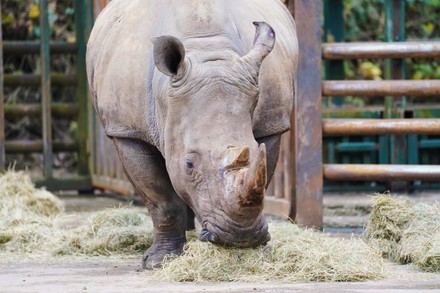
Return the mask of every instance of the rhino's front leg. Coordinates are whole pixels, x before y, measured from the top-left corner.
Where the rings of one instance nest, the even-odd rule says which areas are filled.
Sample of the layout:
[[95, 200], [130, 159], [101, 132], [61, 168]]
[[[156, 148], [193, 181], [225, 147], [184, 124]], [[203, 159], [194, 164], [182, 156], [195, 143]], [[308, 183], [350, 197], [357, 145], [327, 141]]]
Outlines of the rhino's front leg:
[[152, 217], [155, 233], [155, 238], [153, 244], [145, 253], [143, 257], [143, 267], [149, 269], [155, 268], [160, 266], [165, 256], [169, 254], [181, 254], [186, 240], [186, 223], [187, 216], [186, 205], [175, 192], [170, 181], [165, 165], [165, 161], [157, 149], [142, 141], [123, 138], [112, 138], [127, 176], [139, 192]]

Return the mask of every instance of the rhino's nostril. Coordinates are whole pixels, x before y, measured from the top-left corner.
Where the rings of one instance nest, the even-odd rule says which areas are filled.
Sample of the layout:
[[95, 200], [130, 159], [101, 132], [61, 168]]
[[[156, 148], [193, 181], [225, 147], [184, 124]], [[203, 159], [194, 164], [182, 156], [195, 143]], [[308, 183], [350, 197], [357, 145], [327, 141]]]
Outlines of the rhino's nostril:
[[219, 239], [217, 235], [214, 233], [210, 233], [209, 237], [208, 235], [208, 240], [212, 243], [218, 243]]
[[214, 233], [210, 232], [206, 229], [202, 229], [202, 230], [199, 236], [199, 240], [202, 241], [208, 241], [212, 243], [217, 243], [219, 239], [217, 235]]

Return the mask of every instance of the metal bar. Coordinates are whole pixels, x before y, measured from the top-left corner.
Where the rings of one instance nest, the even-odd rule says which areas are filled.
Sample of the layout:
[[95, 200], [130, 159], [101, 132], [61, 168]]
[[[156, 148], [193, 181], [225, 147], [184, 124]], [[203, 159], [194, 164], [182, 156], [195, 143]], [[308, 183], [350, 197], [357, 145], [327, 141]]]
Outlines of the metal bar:
[[[13, 118], [17, 118], [25, 116], [36, 116], [41, 115], [42, 108], [41, 104], [17, 104], [13, 105], [5, 105], [4, 110], [5, 116], [9, 119]], [[73, 103], [52, 103], [51, 108], [53, 116], [70, 118], [78, 115], [78, 106]]]
[[[41, 80], [41, 75], [29, 74], [22, 74], [18, 75], [14, 74], [5, 74], [3, 78], [5, 86], [13, 87], [24, 86], [40, 86]], [[77, 86], [77, 76], [74, 74], [67, 75], [63, 74], [58, 74], [50, 74], [51, 85], [58, 86]]]
[[[4, 170], [5, 166], [5, 127], [4, 106], [4, 83], [2, 78], [0, 78], [0, 172]], [[3, 60], [3, 47], [2, 28], [0, 24], [0, 71], [1, 75], [4, 75]], [[0, 6], [0, 15], [2, 15], [1, 4]]]
[[87, 76], [86, 71], [86, 51], [87, 41], [91, 31], [92, 21], [92, 15], [91, 10], [93, 6], [92, 1], [88, 0], [75, 0], [75, 21], [76, 29], [77, 51], [76, 66], [78, 77], [77, 95], [78, 99], [79, 114], [78, 119], [78, 135], [77, 137], [80, 144], [80, 147], [78, 155], [78, 171], [80, 175], [90, 175], [89, 162], [90, 153], [88, 146], [88, 134], [89, 126], [88, 121], [90, 101], [89, 100], [89, 93]]
[[[43, 151], [44, 145], [42, 140], [9, 140], [5, 142], [5, 147], [6, 153], [38, 153]], [[79, 144], [76, 142], [54, 141], [53, 144], [53, 152], [76, 152], [79, 148]]]
[[323, 167], [325, 179], [343, 181], [395, 181], [399, 180], [414, 181], [418, 180], [425, 181], [440, 181], [440, 165], [379, 165], [369, 164], [371, 165], [363, 164], [325, 164]]
[[423, 139], [419, 141], [419, 147], [422, 149], [440, 149], [440, 139]]
[[43, 154], [44, 162], [43, 173], [46, 178], [51, 178], [53, 174], [52, 164], [53, 166], [52, 141], [52, 124], [50, 105], [51, 107], [51, 92], [50, 69], [50, 54], [49, 50], [50, 32], [48, 17], [48, 4], [47, 0], [40, 0], [39, 4], [40, 12], [40, 28], [41, 32], [40, 41], [40, 53], [41, 75], [41, 98], [42, 110]]
[[383, 80], [379, 81], [343, 80], [338, 81], [322, 81], [322, 92], [323, 96], [333, 96], [337, 95], [348, 96], [385, 96], [389, 95], [396, 96], [440, 96], [440, 80]]
[[321, 36], [322, 32], [321, 23], [322, 1], [295, 0], [295, 15], [299, 44], [299, 62], [296, 92], [296, 100], [292, 118], [293, 120], [291, 133], [293, 141], [294, 156], [292, 156], [294, 168], [294, 181], [294, 192], [292, 192], [290, 217], [295, 218], [299, 224], [310, 227], [323, 228], [323, 215], [322, 192], [323, 187], [322, 164], [322, 151], [321, 98]]
[[436, 119], [431, 119], [323, 119], [323, 135], [372, 135], [395, 134], [424, 134], [435, 135], [440, 134], [440, 119]]
[[[386, 23], [392, 25], [388, 31], [387, 40], [388, 42], [403, 41], [405, 40], [405, 28], [403, 24], [405, 23], [405, 7], [404, 0], [387, 0], [389, 2], [391, 14], [387, 16], [391, 18], [392, 21]], [[404, 135], [392, 135], [389, 137], [390, 141], [390, 158], [392, 164], [407, 164], [407, 137]], [[405, 110], [407, 100], [405, 96], [395, 96], [391, 97], [386, 97], [387, 105], [391, 107], [384, 112], [389, 114], [383, 118], [404, 118], [404, 108]], [[401, 59], [387, 59], [386, 64], [389, 68], [388, 75], [386, 75], [386, 79], [400, 80], [405, 79], [405, 60]], [[395, 181], [389, 183], [389, 190], [394, 191], [405, 192], [409, 191], [409, 186], [408, 182], [401, 182]]]
[[[327, 42], [340, 42], [344, 40], [344, 28], [343, 5], [343, 0], [325, 0], [324, 3], [324, 26], [325, 38]], [[339, 60], [329, 60], [325, 62], [325, 72], [326, 80], [344, 80], [345, 78], [344, 66], [343, 61]], [[331, 103], [336, 106], [342, 106], [344, 102], [344, 98], [340, 96], [335, 97], [331, 97]]]
[[[4, 41], [3, 44], [3, 50], [5, 54], [23, 55], [28, 54], [38, 54], [41, 46], [40, 41]], [[50, 42], [49, 49], [51, 54], [74, 54], [76, 51], [76, 43], [56, 42]]]
[[375, 142], [342, 142], [337, 145], [337, 150], [340, 152], [368, 152], [375, 151], [377, 150], [377, 146]]
[[440, 58], [440, 42], [419, 41], [417, 42], [376, 42], [328, 43], [323, 45], [322, 52], [322, 57], [327, 60], [365, 59], [384, 59], [389, 58], [393, 59], [410, 58]]

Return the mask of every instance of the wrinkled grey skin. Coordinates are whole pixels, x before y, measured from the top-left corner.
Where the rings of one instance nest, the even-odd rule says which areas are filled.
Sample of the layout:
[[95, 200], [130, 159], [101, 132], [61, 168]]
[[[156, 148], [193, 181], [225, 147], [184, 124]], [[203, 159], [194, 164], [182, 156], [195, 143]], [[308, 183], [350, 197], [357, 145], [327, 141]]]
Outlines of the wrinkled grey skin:
[[297, 63], [297, 42], [294, 22], [289, 13], [279, 0], [113, 0], [98, 17], [88, 44], [87, 70], [95, 108], [108, 136], [113, 140], [126, 174], [142, 197], [152, 217], [155, 230], [155, 241], [143, 257], [144, 268], [158, 267], [166, 254], [182, 254], [186, 228], [191, 226], [191, 212], [187, 212], [188, 205], [203, 228], [199, 239], [222, 245], [248, 247], [266, 243], [270, 238], [262, 212], [265, 189], [273, 174], [279, 152], [280, 136], [291, 127], [289, 120], [294, 98], [294, 87]]

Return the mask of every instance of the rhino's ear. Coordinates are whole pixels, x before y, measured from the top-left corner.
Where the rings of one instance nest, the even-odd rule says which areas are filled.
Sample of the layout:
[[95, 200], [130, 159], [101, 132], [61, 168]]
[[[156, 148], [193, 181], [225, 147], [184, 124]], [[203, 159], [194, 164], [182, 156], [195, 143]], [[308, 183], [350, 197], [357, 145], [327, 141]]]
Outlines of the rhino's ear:
[[154, 60], [155, 64], [159, 71], [166, 75], [170, 76], [174, 76], [178, 74], [179, 69], [182, 65], [185, 58], [185, 51], [184, 47], [182, 43], [178, 38], [171, 36], [160, 36], [162, 37], [153, 38], [152, 42], [154, 46]]
[[243, 57], [247, 62], [254, 66], [257, 71], [258, 71], [264, 58], [271, 52], [274, 47], [276, 38], [275, 33], [272, 27], [265, 22], [253, 22], [256, 28], [256, 31], [253, 46], [247, 55]]

